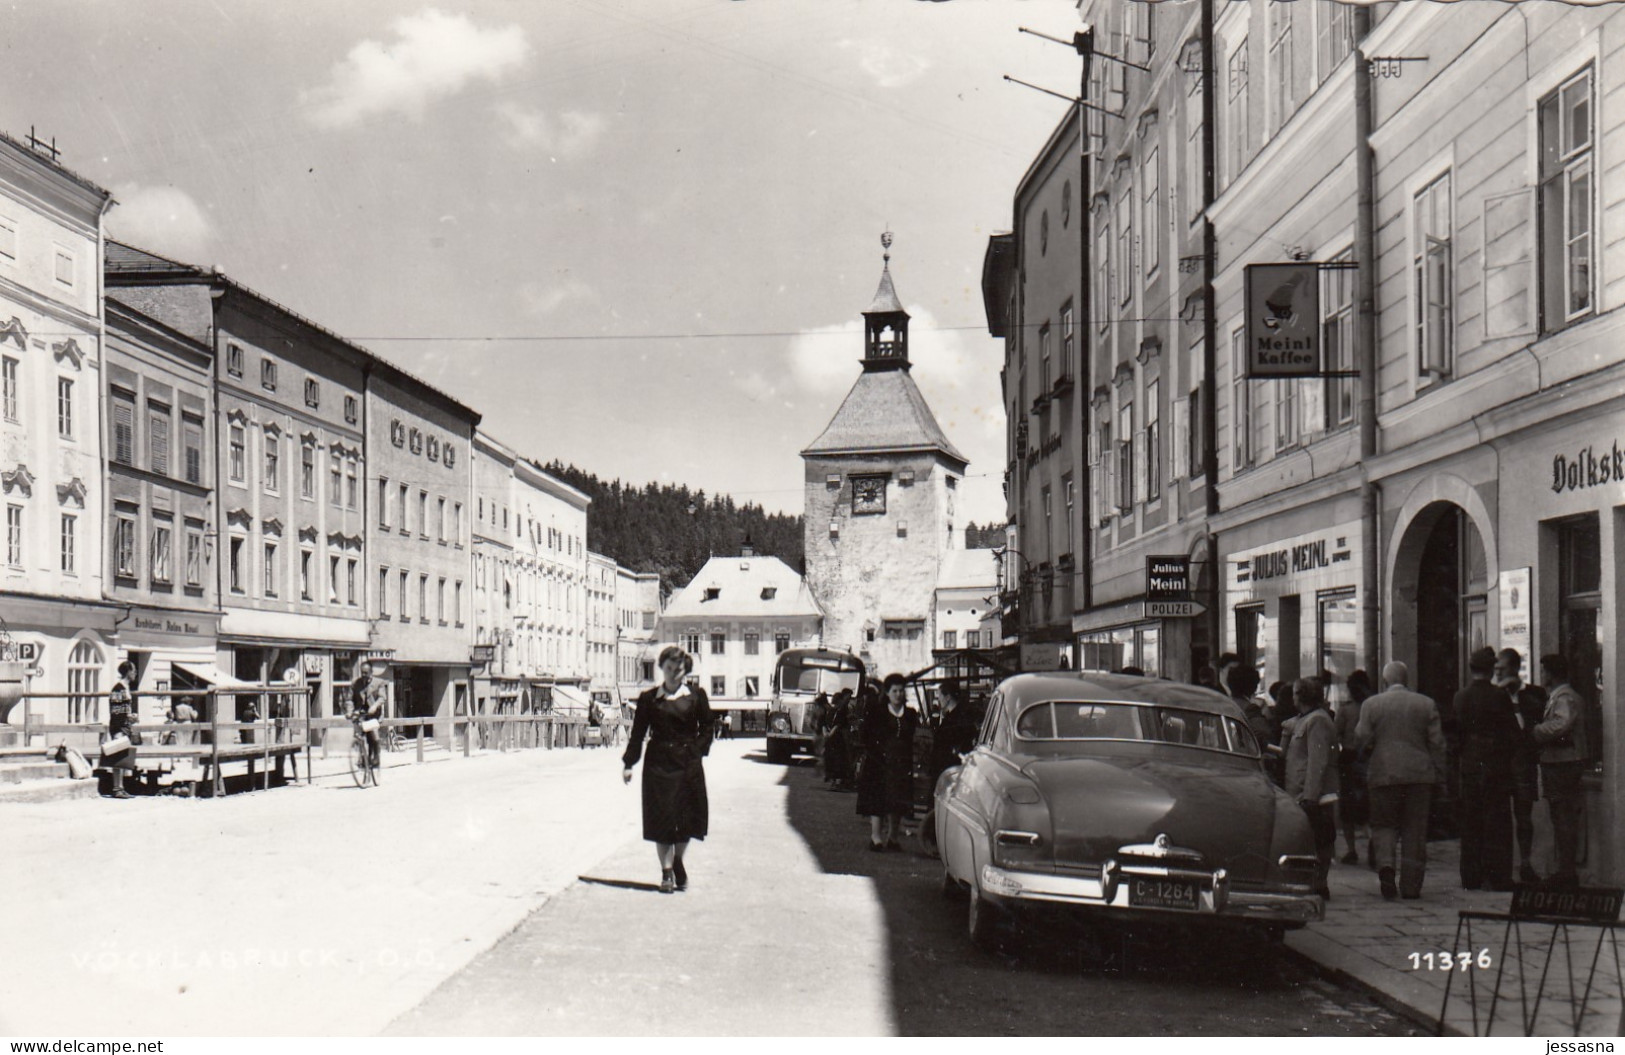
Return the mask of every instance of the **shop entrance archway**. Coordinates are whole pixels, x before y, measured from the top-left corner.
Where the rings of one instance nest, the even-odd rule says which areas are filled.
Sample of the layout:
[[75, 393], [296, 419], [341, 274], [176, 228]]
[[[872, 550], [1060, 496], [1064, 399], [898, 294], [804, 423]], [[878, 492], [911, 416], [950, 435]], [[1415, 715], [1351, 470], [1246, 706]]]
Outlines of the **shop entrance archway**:
[[[1434, 501], [1424, 506], [1408, 523], [1400, 540], [1394, 574], [1394, 603], [1391, 613], [1394, 657], [1406, 662], [1411, 674], [1410, 687], [1436, 701], [1448, 743], [1454, 744], [1455, 721], [1453, 698], [1465, 683], [1467, 657], [1473, 649], [1489, 644], [1487, 597], [1490, 574], [1484, 541], [1473, 518], [1461, 506], [1449, 501]], [[1456, 754], [1450, 750], [1445, 795], [1436, 802], [1430, 827], [1432, 837], [1454, 835]]]

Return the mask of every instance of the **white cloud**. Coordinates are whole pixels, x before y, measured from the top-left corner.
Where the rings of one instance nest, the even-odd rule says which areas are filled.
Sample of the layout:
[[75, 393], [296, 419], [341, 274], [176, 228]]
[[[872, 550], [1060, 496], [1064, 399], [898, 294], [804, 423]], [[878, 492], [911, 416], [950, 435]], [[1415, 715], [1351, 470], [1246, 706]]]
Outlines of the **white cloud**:
[[874, 40], [843, 40], [839, 45], [842, 49], [856, 53], [860, 68], [882, 88], [893, 88], [902, 86], [915, 80], [930, 67], [930, 62], [921, 56], [900, 51], [885, 42]]
[[108, 215], [107, 225], [110, 235], [118, 240], [187, 262], [208, 264], [213, 238], [212, 224], [203, 209], [185, 192], [173, 186], [143, 186], [132, 182], [114, 187], [114, 197], [118, 204]]
[[550, 315], [569, 302], [592, 299], [595, 295], [593, 289], [585, 283], [575, 279], [568, 279], [552, 283], [527, 283], [520, 287], [519, 294], [524, 309], [531, 315], [540, 317]]
[[446, 15], [432, 8], [394, 20], [392, 41], [365, 40], [353, 47], [344, 60], [335, 65], [328, 83], [305, 93], [304, 100], [312, 106], [311, 119], [321, 127], [340, 129], [381, 113], [400, 112], [419, 120], [430, 102], [456, 94], [476, 79], [494, 81], [521, 65], [531, 50], [519, 25], [481, 29], [464, 15]]
[[564, 111], [555, 118], [544, 112], [505, 101], [495, 108], [506, 125], [506, 140], [512, 146], [538, 149], [566, 159], [580, 157], [590, 152], [601, 137], [607, 123], [602, 115], [578, 111]]

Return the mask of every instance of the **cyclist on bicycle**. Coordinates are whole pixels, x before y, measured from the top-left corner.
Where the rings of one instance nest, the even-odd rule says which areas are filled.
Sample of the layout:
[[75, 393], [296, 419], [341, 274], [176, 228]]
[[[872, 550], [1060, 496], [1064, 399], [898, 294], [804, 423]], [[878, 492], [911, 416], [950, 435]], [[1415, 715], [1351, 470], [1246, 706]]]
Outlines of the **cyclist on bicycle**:
[[374, 723], [370, 729], [362, 727], [368, 744], [372, 763], [375, 768], [380, 765], [380, 743], [376, 721], [382, 718], [386, 699], [384, 688], [381, 682], [364, 672], [356, 678], [352, 686], [351, 700], [352, 704], [351, 719], [359, 724], [367, 722]]

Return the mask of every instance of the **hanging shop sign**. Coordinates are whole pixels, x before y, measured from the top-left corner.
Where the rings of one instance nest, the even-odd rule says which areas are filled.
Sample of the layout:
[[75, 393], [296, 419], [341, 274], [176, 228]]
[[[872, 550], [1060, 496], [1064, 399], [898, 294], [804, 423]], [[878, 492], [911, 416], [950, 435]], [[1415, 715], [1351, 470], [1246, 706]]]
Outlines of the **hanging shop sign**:
[[1324, 373], [1321, 332], [1319, 265], [1313, 262], [1250, 264], [1245, 269], [1246, 377], [1256, 379], [1319, 377]]
[[1147, 562], [1144, 614], [1148, 618], [1187, 618], [1199, 615], [1206, 611], [1206, 606], [1192, 599], [1191, 558], [1186, 555], [1153, 555], [1146, 558]]

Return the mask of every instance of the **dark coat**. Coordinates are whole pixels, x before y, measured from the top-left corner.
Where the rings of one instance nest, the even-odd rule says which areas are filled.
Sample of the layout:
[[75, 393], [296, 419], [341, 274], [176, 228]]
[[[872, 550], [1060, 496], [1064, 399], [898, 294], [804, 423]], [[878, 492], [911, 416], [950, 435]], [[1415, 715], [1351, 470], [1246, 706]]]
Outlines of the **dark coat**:
[[1463, 767], [1483, 767], [1488, 775], [1497, 779], [1509, 780], [1512, 776], [1514, 756], [1524, 735], [1518, 724], [1515, 704], [1507, 693], [1486, 679], [1474, 678], [1468, 686], [1457, 693], [1453, 701], [1460, 741], [1461, 763]]
[[693, 687], [675, 697], [666, 696], [661, 685], [652, 686], [637, 698], [634, 721], [622, 764], [631, 769], [643, 755], [644, 739], [649, 741], [642, 781], [643, 839], [659, 843], [673, 843], [704, 838], [708, 832], [708, 799], [702, 759], [708, 754], [715, 726], [705, 692]]
[[911, 812], [913, 798], [912, 777], [914, 741], [918, 718], [914, 711], [905, 708], [901, 716], [893, 716], [884, 702], [879, 702], [865, 715], [862, 728], [863, 757], [859, 771], [856, 813], [866, 816], [905, 815]]

